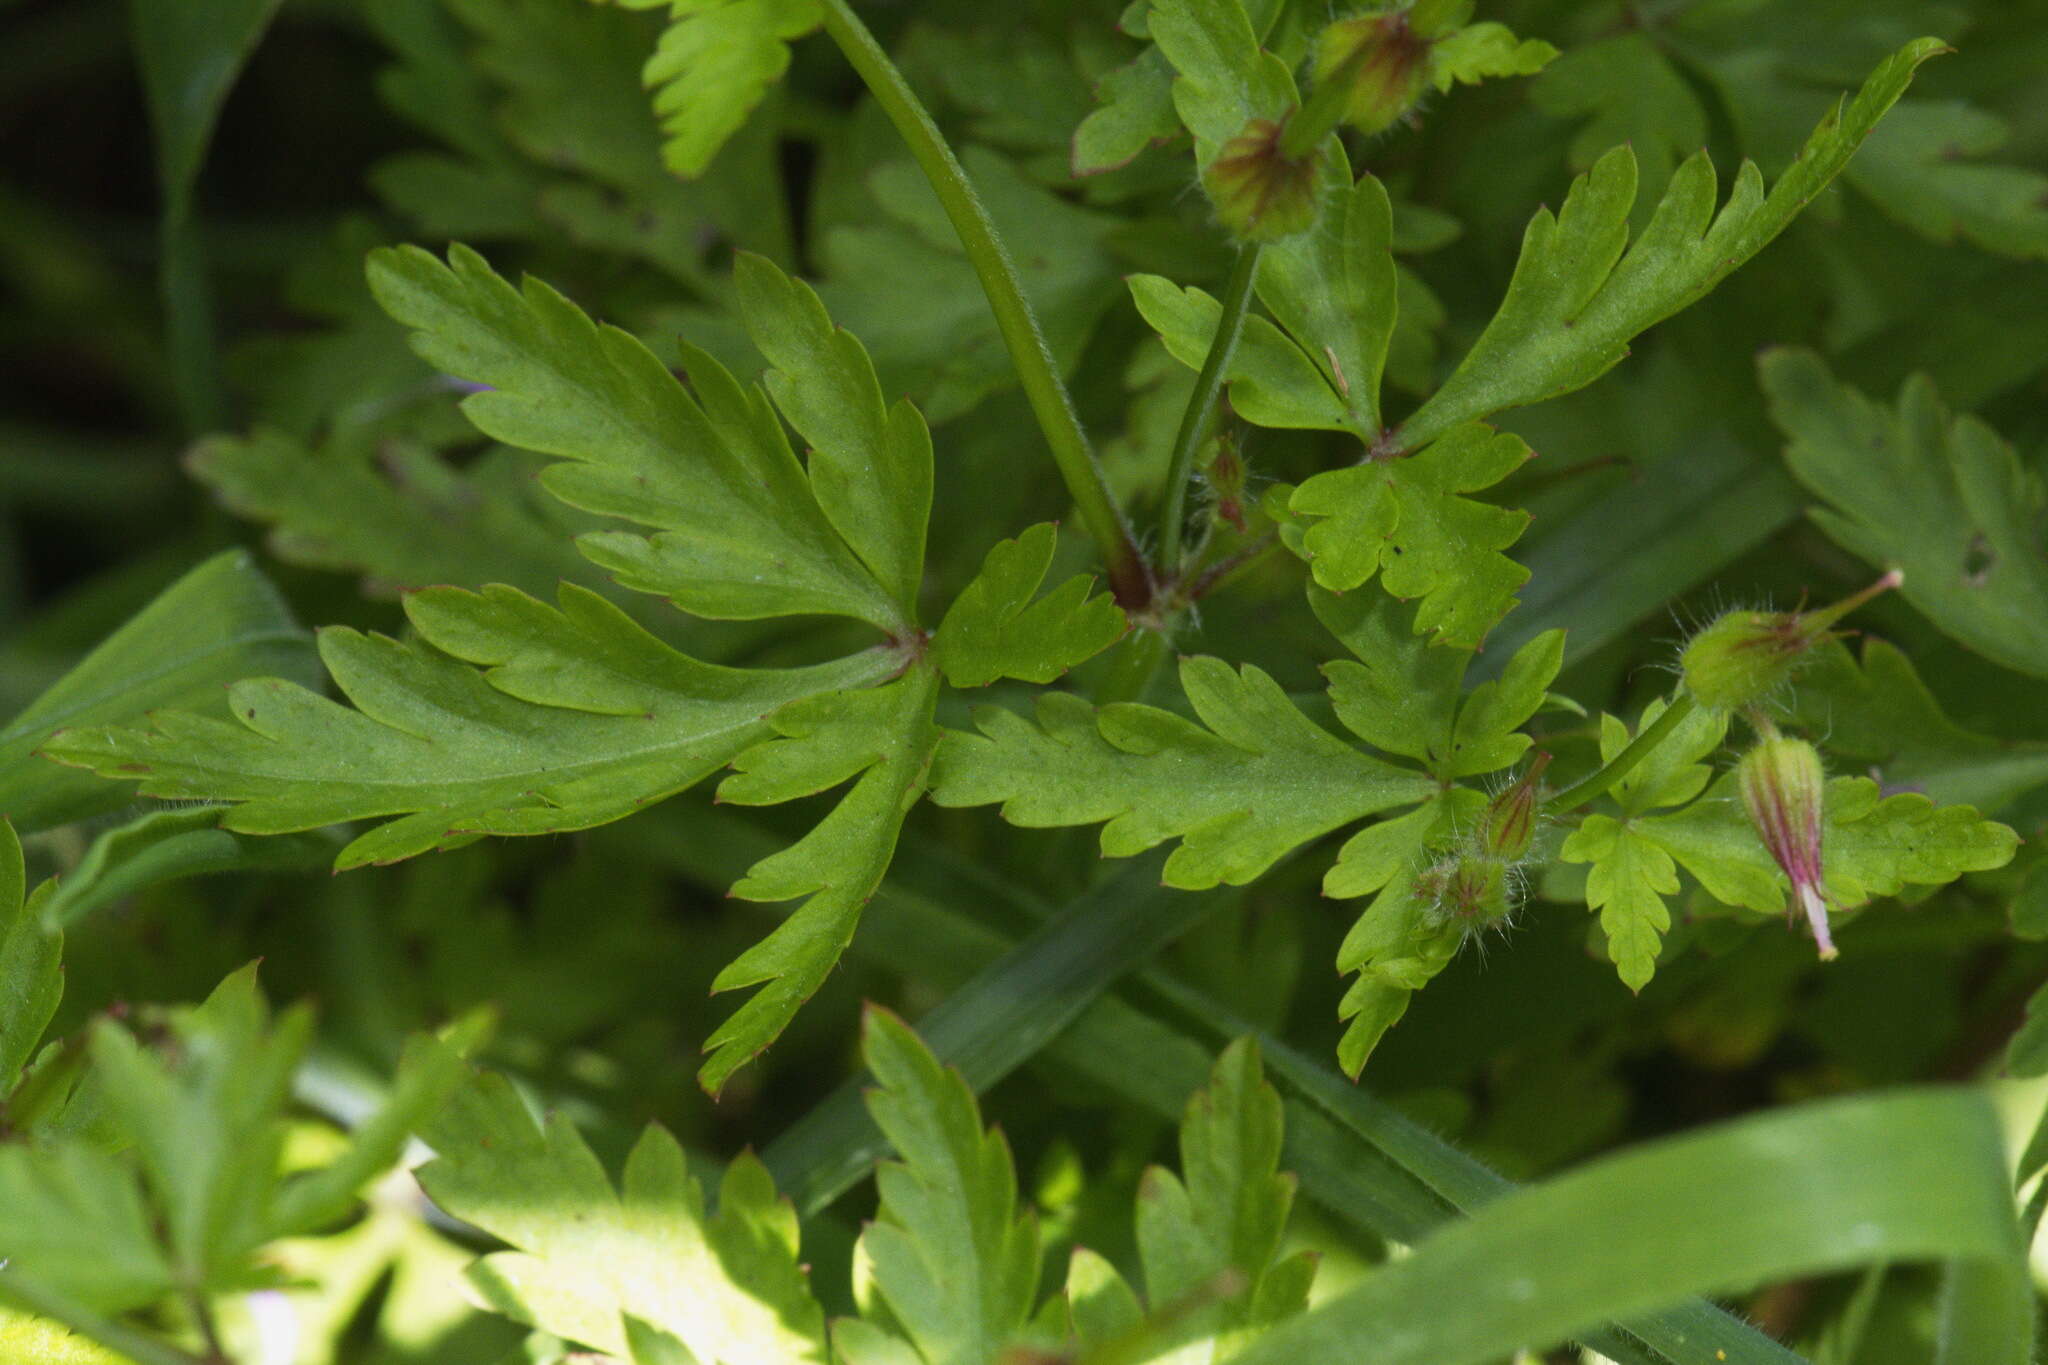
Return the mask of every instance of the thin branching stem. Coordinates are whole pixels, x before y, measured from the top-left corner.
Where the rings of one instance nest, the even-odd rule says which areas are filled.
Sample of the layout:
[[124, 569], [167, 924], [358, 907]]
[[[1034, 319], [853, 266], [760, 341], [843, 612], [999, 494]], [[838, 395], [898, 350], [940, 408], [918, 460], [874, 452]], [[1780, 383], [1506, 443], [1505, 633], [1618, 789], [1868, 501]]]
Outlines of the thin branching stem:
[[1151, 597], [1152, 579], [1142, 553], [1103, 476], [1011, 260], [973, 186], [936, 125], [892, 61], [845, 0], [824, 0], [824, 27], [896, 127], [936, 193], [982, 285], [1029, 402], [1084, 525], [1101, 551], [1116, 599], [1128, 606], [1144, 606]]
[[1224, 291], [1218, 324], [1181, 422], [1166, 473], [1159, 530], [1159, 562], [1162, 573], [1170, 578], [1179, 572], [1183, 540], [1187, 489], [1192, 477], [1194, 459], [1206, 437], [1254, 293], [1261, 249], [1256, 243], [1241, 246]]
[[1680, 692], [1657, 719], [1636, 736], [1621, 752], [1590, 775], [1550, 798], [1545, 804], [1546, 813], [1553, 815], [1566, 813], [1604, 794], [1636, 767], [1693, 713], [1698, 706], [1690, 692]]

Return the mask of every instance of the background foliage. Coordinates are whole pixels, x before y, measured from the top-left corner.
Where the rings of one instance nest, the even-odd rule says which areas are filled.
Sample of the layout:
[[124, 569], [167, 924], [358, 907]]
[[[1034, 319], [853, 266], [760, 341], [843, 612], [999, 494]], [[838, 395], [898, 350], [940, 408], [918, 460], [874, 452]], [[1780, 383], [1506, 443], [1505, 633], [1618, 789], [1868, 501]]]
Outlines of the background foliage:
[[[1188, 505], [1185, 591], [1140, 603], [1090, 538], [945, 205], [808, 0], [594, 4], [582, 0], [11, 0], [0, 14], [0, 638], [1, 813], [0, 1019], [0, 1359], [468, 1364], [600, 1353], [636, 1361], [1346, 1360], [1491, 1361], [1573, 1340], [1620, 1361], [2024, 1362], [2035, 1305], [2012, 1216], [2015, 1166], [2032, 1228], [2048, 1035], [2048, 885], [2036, 844], [2048, 816], [2048, 567], [2041, 541], [2048, 405], [2048, 7], [2037, 0], [1498, 0], [1388, 132], [1351, 135], [1318, 173], [1327, 230], [1271, 248]], [[1247, 118], [1284, 112], [1325, 4], [860, 4], [979, 191], [1115, 496], [1157, 554], [1172, 451], [1237, 260], [1196, 177]], [[1408, 868], [1541, 748], [1576, 779], [1656, 720], [1684, 636], [1727, 606], [1835, 600], [1896, 564], [1906, 579], [1819, 651], [1780, 716], [1827, 751], [1835, 870], [1840, 961], [1778, 925], [1784, 884], [1733, 812], [1728, 718], [1698, 716], [1576, 829], [1548, 821], [1513, 928], [1469, 942], [1415, 908]], [[1905, 94], [1861, 147], [1822, 120], [1875, 72]], [[1185, 658], [1159, 667], [1111, 595]], [[1417, 449], [1399, 464], [1356, 464], [1379, 441]], [[1800, 178], [1856, 150], [1827, 189]]]

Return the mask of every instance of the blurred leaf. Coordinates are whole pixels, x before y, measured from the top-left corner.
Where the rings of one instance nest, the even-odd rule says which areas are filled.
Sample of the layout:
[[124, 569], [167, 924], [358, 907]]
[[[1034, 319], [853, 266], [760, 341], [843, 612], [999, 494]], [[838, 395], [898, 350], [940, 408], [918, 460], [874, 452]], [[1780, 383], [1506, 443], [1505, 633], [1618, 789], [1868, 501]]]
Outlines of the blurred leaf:
[[1998, 150], [2011, 136], [2006, 121], [1964, 102], [1907, 101], [1895, 109], [1848, 172], [1848, 180], [1897, 220], [1936, 241], [1952, 241], [1959, 235], [1987, 250], [2025, 259], [2048, 260], [2048, 175], [2019, 166], [1982, 164], [1978, 159]]
[[247, 553], [235, 549], [206, 561], [169, 587], [0, 730], [0, 809], [21, 829], [32, 832], [126, 804], [132, 797], [95, 777], [59, 767], [35, 753], [60, 729], [133, 721], [156, 707], [218, 710], [222, 686], [252, 673], [269, 672], [311, 683], [317, 675], [309, 639]]
[[0, 819], [0, 1103], [11, 1093], [55, 1012], [63, 991], [62, 934], [49, 926], [45, 914], [48, 886], [40, 887], [33, 898], [27, 896], [22, 850], [9, 822]]
[[[1878, 1262], [1954, 1259], [1967, 1267], [1956, 1290], [1970, 1313], [1944, 1324], [1969, 1344], [1978, 1365], [2022, 1365], [2032, 1357], [2033, 1308], [2006, 1180], [2003, 1143], [1993, 1112], [1980, 1095], [1936, 1091], [1834, 1101], [1761, 1116], [1633, 1150], [1497, 1201], [1466, 1222], [1445, 1228], [1352, 1290], [1268, 1334], [1234, 1359], [1240, 1365], [1275, 1365], [1307, 1359], [1339, 1359], [1359, 1340], [1373, 1341], [1376, 1365], [1479, 1365], [1532, 1342], [1545, 1347], [1600, 1319], [1655, 1309], [1691, 1292], [1741, 1290], [1771, 1281]], [[1606, 1237], [1574, 1236], [1588, 1226], [1608, 1229]]]
[[330, 865], [339, 846], [334, 838], [312, 835], [265, 839], [231, 833], [218, 827], [226, 809], [217, 805], [151, 812], [96, 835], [83, 857], [60, 878], [42, 906], [44, 921], [55, 928], [67, 925], [142, 889], [170, 880], [241, 870], [270, 872], [319, 870]]
[[2045, 497], [2040, 479], [1990, 426], [1970, 416], [1951, 417], [1924, 375], [1908, 381], [1892, 411], [1834, 379], [1824, 361], [1809, 351], [1786, 349], [1765, 353], [1759, 365], [1774, 419], [1790, 440], [1785, 456], [1797, 478], [1830, 504], [1812, 515], [1830, 537], [1867, 561], [1904, 570], [1903, 593], [1943, 632], [1998, 663], [2038, 676], [2048, 676], [2048, 565], [2038, 537]]

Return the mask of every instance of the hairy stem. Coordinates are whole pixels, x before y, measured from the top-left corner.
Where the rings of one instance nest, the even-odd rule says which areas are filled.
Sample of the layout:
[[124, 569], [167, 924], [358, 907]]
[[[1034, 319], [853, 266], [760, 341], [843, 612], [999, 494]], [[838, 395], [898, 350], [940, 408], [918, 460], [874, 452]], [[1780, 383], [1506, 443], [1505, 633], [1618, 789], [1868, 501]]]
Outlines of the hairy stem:
[[1159, 565], [1169, 579], [1179, 572], [1184, 530], [1186, 495], [1196, 453], [1206, 438], [1227, 370], [1238, 343], [1256, 281], [1261, 249], [1256, 243], [1241, 246], [1225, 288], [1218, 326], [1183, 415], [1167, 471], [1159, 530]]
[[979, 278], [1031, 406], [1085, 526], [1102, 553], [1112, 590], [1126, 606], [1144, 605], [1151, 597], [1151, 576], [1130, 527], [1114, 501], [1017, 276], [1016, 270], [971, 182], [932, 119], [891, 60], [845, 0], [824, 0], [824, 27], [896, 127], [936, 193]]
[[1546, 813], [1555, 815], [1567, 812], [1602, 795], [1637, 766], [1669, 736], [1696, 708], [1696, 703], [1690, 692], [1680, 692], [1659, 717], [1639, 734], [1613, 759], [1582, 780], [1550, 798], [1545, 804]]

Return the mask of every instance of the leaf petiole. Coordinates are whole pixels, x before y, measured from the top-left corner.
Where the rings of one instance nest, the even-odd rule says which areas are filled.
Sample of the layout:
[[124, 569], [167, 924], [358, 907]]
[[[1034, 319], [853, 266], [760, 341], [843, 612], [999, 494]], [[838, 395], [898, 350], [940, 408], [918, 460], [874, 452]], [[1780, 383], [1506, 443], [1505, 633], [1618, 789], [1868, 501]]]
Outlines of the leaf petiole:
[[1186, 495], [1196, 453], [1206, 438], [1230, 361], [1234, 354], [1255, 288], [1262, 247], [1250, 242], [1240, 248], [1224, 291], [1218, 324], [1181, 421], [1166, 474], [1160, 524], [1160, 569], [1169, 579], [1178, 576], [1183, 545]]
[[1545, 813], [1555, 815], [1565, 813], [1604, 794], [1636, 767], [1670, 735], [1697, 707], [1691, 693], [1681, 691], [1659, 717], [1632, 740], [1620, 753], [1585, 778], [1553, 796], [1545, 804]]
[[1084, 525], [1102, 552], [1111, 588], [1119, 604], [1142, 607], [1152, 596], [1152, 577], [1131, 529], [1110, 492], [1010, 258], [971, 182], [930, 116], [900, 72], [845, 0], [823, 0], [824, 27], [893, 123], [937, 195], [981, 283], [1030, 404]]

